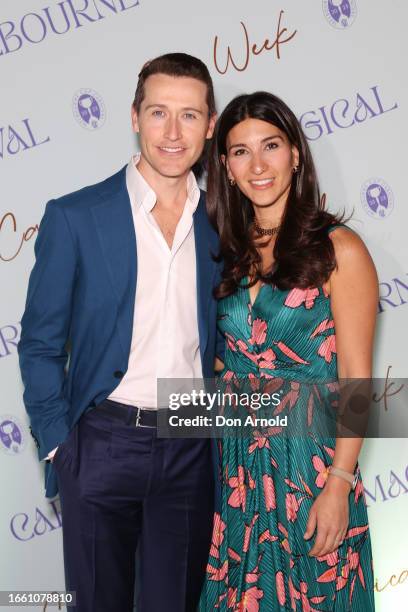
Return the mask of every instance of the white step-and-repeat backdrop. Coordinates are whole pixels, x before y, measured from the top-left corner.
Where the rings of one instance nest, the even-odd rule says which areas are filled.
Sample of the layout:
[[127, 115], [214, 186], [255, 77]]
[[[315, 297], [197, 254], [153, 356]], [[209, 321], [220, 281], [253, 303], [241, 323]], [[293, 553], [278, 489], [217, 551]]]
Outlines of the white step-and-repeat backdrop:
[[[38, 464], [23, 404], [17, 350], [28, 276], [33, 263], [33, 246], [45, 204], [48, 200], [105, 178], [125, 164], [137, 147], [130, 125], [130, 108], [139, 69], [145, 61], [166, 51], [185, 51], [205, 60], [214, 79], [219, 110], [235, 95], [260, 89], [270, 90], [286, 100], [299, 117], [314, 154], [322, 186], [332, 209], [354, 211], [353, 224], [367, 242], [379, 272], [380, 290], [375, 376], [404, 377], [407, 372], [408, 259], [406, 185], [407, 104], [405, 31], [408, 18], [407, 2], [372, 0], [224, 0], [61, 0], [0, 0], [0, 370], [1, 397], [0, 414], [0, 590], [63, 590], [61, 523], [58, 501], [44, 498], [42, 466]], [[408, 561], [406, 530], [408, 479], [407, 442], [402, 439], [366, 440], [361, 460], [373, 539], [376, 599], [379, 612], [401, 612], [407, 609]]]

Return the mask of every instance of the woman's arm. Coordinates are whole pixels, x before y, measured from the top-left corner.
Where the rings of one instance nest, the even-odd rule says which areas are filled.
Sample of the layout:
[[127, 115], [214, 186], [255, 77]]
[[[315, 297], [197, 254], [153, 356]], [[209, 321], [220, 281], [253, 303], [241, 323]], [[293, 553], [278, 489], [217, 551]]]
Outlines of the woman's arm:
[[[378, 281], [376, 271], [370, 255], [362, 240], [352, 231], [345, 228], [339, 228], [331, 233], [338, 267], [332, 274], [327, 285], [330, 297], [335, 329], [339, 379], [370, 379], [372, 374], [372, 356], [376, 316], [378, 305]], [[348, 482], [337, 476], [330, 474], [322, 493], [325, 504], [321, 503], [320, 516], [311, 511], [305, 537], [309, 538], [314, 531], [317, 523], [318, 534], [310, 555], [321, 556], [333, 551], [344, 537], [348, 526], [348, 496], [350, 492], [350, 486]], [[354, 472], [363, 441], [362, 437], [337, 437], [333, 465], [350, 473]], [[337, 510], [332, 509], [336, 504]]]
[[224, 362], [220, 359], [217, 357], [215, 357], [214, 366], [214, 372], [217, 373], [223, 370], [224, 366]]

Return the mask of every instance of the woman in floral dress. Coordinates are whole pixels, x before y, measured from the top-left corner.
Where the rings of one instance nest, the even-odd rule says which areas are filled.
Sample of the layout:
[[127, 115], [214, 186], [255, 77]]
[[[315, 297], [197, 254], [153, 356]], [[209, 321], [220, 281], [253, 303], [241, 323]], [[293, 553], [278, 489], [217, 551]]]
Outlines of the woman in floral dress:
[[[216, 293], [219, 300], [219, 327], [227, 343], [220, 378], [226, 391], [247, 387], [254, 391], [279, 392], [281, 400], [263, 410], [263, 415], [283, 416], [312, 425], [317, 413], [335, 397], [338, 379], [370, 379], [377, 300], [377, 277], [370, 255], [360, 238], [324, 208], [310, 151], [297, 119], [285, 103], [271, 94], [260, 92], [235, 98], [226, 108], [218, 121], [209, 170], [207, 202], [210, 216], [220, 235], [220, 255], [224, 261], [223, 277]], [[307, 435], [287, 435], [283, 426], [253, 429], [251, 435], [225, 436], [220, 440], [221, 505], [216, 511], [212, 544], [199, 611], [269, 612], [286, 610], [297, 612], [370, 612], [374, 610], [372, 557], [368, 520], [358, 459], [363, 437], [319, 434], [319, 427], [309, 427]]]

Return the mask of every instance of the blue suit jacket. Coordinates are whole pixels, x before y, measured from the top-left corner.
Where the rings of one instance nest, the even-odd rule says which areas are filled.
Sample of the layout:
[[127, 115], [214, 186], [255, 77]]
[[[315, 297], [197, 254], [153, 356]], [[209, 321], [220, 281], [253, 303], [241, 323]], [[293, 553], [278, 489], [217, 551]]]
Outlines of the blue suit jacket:
[[[126, 167], [104, 181], [48, 203], [39, 230], [35, 246], [36, 261], [30, 277], [19, 350], [20, 366], [25, 387], [24, 400], [31, 424], [31, 432], [36, 442], [40, 460], [65, 439], [88, 406], [102, 402], [119, 385], [121, 373], [126, 373], [131, 343], [137, 273], [137, 247], [130, 202], [126, 186]], [[212, 377], [217, 338], [216, 325], [216, 302], [212, 296], [213, 287], [219, 282], [219, 267], [211, 256], [218, 251], [218, 239], [207, 218], [205, 207], [205, 196], [203, 191], [194, 216], [194, 227], [196, 250], [198, 320], [203, 377]], [[47, 461], [45, 473], [46, 497], [53, 497], [59, 491], [53, 465]], [[222, 354], [222, 341], [220, 337], [218, 354]]]

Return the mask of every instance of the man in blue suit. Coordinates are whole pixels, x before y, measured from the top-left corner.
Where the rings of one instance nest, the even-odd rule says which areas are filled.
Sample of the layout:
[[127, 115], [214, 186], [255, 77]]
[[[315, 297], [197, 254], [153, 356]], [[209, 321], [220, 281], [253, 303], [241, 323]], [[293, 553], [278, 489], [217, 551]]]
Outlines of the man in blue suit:
[[19, 347], [20, 365], [25, 388], [24, 399], [40, 460], [45, 460], [46, 496], [60, 494], [63, 523], [64, 558], [67, 590], [76, 591], [76, 612], [125, 612], [132, 611], [136, 549], [140, 554], [140, 582], [138, 608], [141, 612], [191, 612], [196, 609], [205, 571], [211, 535], [214, 487], [209, 439], [170, 439], [157, 436], [158, 409], [157, 382], [159, 378], [190, 379], [212, 376], [216, 349], [216, 303], [211, 293], [219, 278], [219, 268], [211, 256], [218, 251], [217, 238], [207, 219], [204, 197], [191, 170], [201, 156], [206, 139], [212, 138], [216, 116], [213, 88], [208, 70], [200, 60], [177, 52], [148, 61], [140, 73], [132, 110], [132, 124], [139, 137], [141, 151], [118, 173], [104, 181], [48, 203], [35, 245], [36, 263], [31, 273]]

